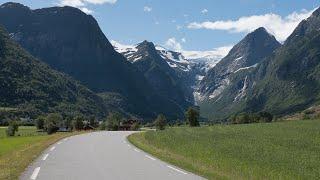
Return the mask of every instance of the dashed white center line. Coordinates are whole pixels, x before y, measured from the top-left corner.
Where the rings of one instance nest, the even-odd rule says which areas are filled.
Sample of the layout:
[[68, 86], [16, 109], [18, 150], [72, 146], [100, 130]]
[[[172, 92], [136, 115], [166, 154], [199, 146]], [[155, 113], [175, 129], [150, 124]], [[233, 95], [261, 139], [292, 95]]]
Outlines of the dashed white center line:
[[138, 149], [134, 148], [134, 151], [139, 152], [140, 152]]
[[167, 167], [181, 173], [186, 175], [187, 173], [182, 171], [178, 169], [168, 165]]
[[50, 151], [53, 151], [55, 148], [55, 146], [54, 146], [50, 148]]
[[127, 146], [130, 147], [132, 147], [128, 144]]
[[46, 160], [49, 155], [50, 154], [45, 154], [42, 159], [44, 162]]
[[156, 159], [148, 155], [146, 155], [144, 156], [152, 160], [156, 160]]
[[37, 177], [39, 173], [40, 169], [40, 167], [36, 167], [38, 168], [35, 168], [30, 178], [32, 180], [36, 180]]

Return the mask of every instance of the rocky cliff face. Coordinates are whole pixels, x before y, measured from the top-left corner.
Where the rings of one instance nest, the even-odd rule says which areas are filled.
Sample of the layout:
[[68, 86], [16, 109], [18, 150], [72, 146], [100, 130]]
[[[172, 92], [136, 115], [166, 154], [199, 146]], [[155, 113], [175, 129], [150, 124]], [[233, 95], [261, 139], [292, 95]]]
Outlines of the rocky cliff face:
[[208, 117], [217, 120], [226, 120], [230, 115], [244, 111], [249, 112], [268, 111], [276, 115], [282, 115], [291, 113], [308, 108], [310, 106], [319, 103], [320, 91], [320, 75], [320, 51], [319, 47], [320, 39], [320, 27], [319, 8], [307, 20], [303, 20], [282, 46], [272, 53], [255, 67], [242, 69], [231, 75], [229, 85], [223, 90], [219, 96], [202, 102], [203, 112]]
[[122, 55], [115, 51], [113, 47], [100, 29], [95, 19], [91, 16], [84, 13], [78, 9], [70, 7], [56, 7], [32, 10], [27, 7], [17, 3], [7, 3], [0, 6], [0, 22], [9, 32], [11, 37], [34, 56], [40, 59], [55, 69], [68, 74], [82, 83], [97, 93], [111, 92], [120, 94], [127, 102], [126, 111], [146, 117], [153, 118], [159, 113], [163, 113], [169, 116], [183, 116], [183, 112], [177, 103], [164, 100], [148, 82], [142, 73], [130, 63]]

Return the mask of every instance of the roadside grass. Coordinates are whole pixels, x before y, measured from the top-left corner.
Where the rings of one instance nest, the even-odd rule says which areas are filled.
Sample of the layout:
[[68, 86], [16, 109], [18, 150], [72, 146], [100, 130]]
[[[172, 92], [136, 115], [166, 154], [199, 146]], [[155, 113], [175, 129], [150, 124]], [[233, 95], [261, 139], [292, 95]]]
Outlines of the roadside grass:
[[207, 127], [193, 128], [184, 127], [182, 128], [169, 128], [163, 131], [150, 131], [133, 134], [127, 138], [133, 144], [147, 152], [163, 160], [200, 175], [209, 179], [313, 179], [320, 179], [320, 120], [306, 120], [304, 121], [296, 121], [272, 123], [251, 124], [243, 125], [219, 125]]
[[63, 138], [73, 135], [81, 133], [82, 132], [68, 133], [58, 133], [51, 135], [47, 135], [42, 132], [37, 132], [36, 127], [19, 127], [19, 131], [15, 137], [6, 137], [5, 132], [6, 128], [2, 127], [0, 129], [0, 179], [18, 179], [21, 174], [30, 163], [41, 154], [41, 152], [51, 145]]

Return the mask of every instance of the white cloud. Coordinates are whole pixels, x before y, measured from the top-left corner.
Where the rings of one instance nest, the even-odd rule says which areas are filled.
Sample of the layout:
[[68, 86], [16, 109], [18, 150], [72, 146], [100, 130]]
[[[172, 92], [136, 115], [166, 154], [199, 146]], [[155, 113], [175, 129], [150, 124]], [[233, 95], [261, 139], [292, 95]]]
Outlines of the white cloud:
[[[165, 47], [166, 47], [175, 51], [181, 52], [187, 59], [193, 59], [208, 58], [208, 57], [211, 59], [219, 60], [226, 56], [229, 52], [232, 49], [233, 45], [229, 45], [216, 48], [206, 51], [194, 51], [184, 50], [180, 42], [175, 39], [177, 38], [171, 37], [165, 43]], [[182, 43], [185, 43], [187, 39], [183, 38], [181, 40]]]
[[182, 29], [183, 27], [181, 25], [177, 25], [176, 28], [178, 31]]
[[203, 14], [207, 14], [208, 12], [208, 10], [206, 9], [204, 9], [200, 12]]
[[64, 6], [69, 6], [78, 7], [85, 6], [84, 2], [81, 0], [60, 0], [60, 1], [59, 5]]
[[92, 14], [93, 12], [93, 11], [85, 7], [81, 7], [80, 10], [87, 14]]
[[300, 12], [294, 12], [284, 17], [276, 14], [272, 13], [261, 15], [257, 15], [241, 17], [237, 20], [214, 21], [198, 22], [189, 23], [188, 28], [193, 29], [204, 29], [221, 30], [225, 30], [232, 33], [237, 32], [237, 33], [242, 32], [247, 33], [252, 31], [260, 27], [264, 27], [280, 41], [284, 41], [293, 31], [298, 24], [304, 19], [310, 16], [314, 10], [309, 11], [305, 10], [301, 10]]
[[170, 49], [172, 49], [176, 51], [182, 51], [182, 47], [180, 43], [173, 37], [171, 38], [170, 38], [165, 42], [165, 46], [169, 48]]
[[152, 7], [146, 6], [142, 9], [146, 12], [151, 12], [152, 11]]
[[183, 50], [182, 53], [187, 59], [197, 59], [209, 57], [212, 59], [219, 60], [226, 56], [229, 52], [232, 49], [233, 45], [227, 45], [229, 46], [224, 46], [212, 49], [213, 50], [203, 51], [189, 51]]
[[116, 0], [84, 0], [82, 1], [94, 4], [104, 4], [105, 3], [114, 4], [118, 1]]
[[104, 4], [106, 3], [113, 4], [117, 2], [117, 0], [59, 0], [59, 1], [58, 5], [63, 6], [70, 6], [78, 8], [84, 12], [85, 13], [90, 14], [94, 12], [85, 6], [88, 4], [96, 4], [94, 5]]

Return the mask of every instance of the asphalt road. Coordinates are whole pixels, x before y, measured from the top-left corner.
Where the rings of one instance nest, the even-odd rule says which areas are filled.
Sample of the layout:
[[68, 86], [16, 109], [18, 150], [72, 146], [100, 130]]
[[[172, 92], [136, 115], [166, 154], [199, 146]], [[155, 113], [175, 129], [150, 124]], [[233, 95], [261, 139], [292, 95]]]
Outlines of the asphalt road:
[[27, 169], [20, 179], [55, 180], [134, 180], [175, 180], [202, 179], [202, 178], [193, 174], [161, 161], [136, 148], [127, 141], [126, 137], [133, 132], [96, 132], [92, 133], [79, 135], [67, 138], [60, 141], [50, 147], [31, 165]]

